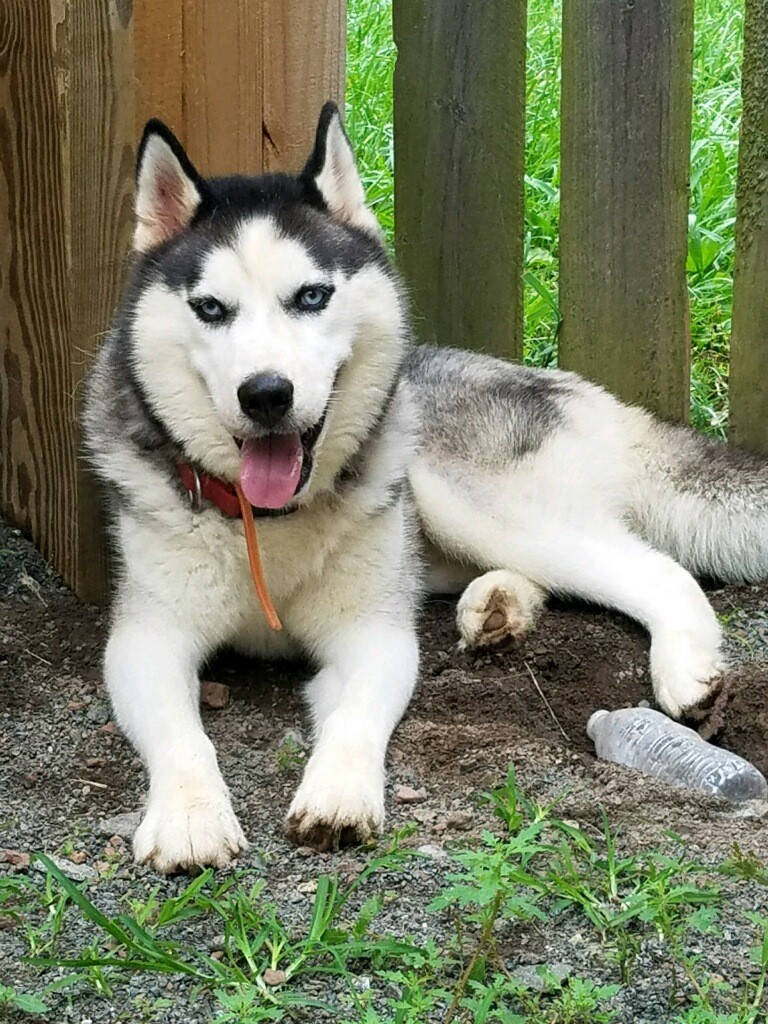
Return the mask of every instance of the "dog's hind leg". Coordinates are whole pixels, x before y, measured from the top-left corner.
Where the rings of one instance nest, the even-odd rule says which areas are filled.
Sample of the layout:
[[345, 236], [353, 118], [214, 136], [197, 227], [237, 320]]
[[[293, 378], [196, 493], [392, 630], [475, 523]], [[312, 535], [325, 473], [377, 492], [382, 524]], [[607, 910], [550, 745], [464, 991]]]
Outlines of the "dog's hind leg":
[[464, 591], [457, 605], [457, 625], [460, 636], [460, 649], [493, 645], [506, 639], [520, 637], [533, 628], [536, 616], [546, 602], [546, 592], [539, 586], [520, 574], [507, 569], [490, 571], [474, 579]]
[[489, 514], [474, 500], [469, 489], [460, 489], [435, 472], [416, 484], [417, 501], [426, 533], [451, 555], [463, 561], [473, 561], [482, 569], [510, 569], [549, 592], [576, 597], [622, 611], [642, 623], [651, 633], [651, 669], [655, 695], [660, 705], [675, 718], [705, 700], [717, 683], [724, 666], [720, 653], [721, 629], [711, 606], [693, 577], [669, 557], [658, 552], [599, 509], [576, 510], [569, 518], [546, 516], [546, 508], [521, 523], [496, 505]]
[[225, 866], [247, 845], [218, 766], [214, 747], [204, 732], [199, 711], [198, 667], [204, 656], [194, 632], [185, 630], [174, 618], [151, 607], [118, 606], [115, 624], [105, 654], [105, 678], [118, 722], [143, 759], [151, 776], [147, 810], [134, 838], [135, 859], [167, 873], [202, 865]]

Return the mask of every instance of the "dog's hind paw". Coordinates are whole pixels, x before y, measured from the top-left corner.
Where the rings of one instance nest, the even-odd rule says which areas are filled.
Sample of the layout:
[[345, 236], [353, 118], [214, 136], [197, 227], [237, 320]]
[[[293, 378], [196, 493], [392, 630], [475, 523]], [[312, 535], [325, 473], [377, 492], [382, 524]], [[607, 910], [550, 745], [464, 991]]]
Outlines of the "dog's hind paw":
[[284, 830], [287, 837], [298, 845], [309, 847], [320, 851], [337, 850], [343, 846], [364, 844], [372, 840], [379, 831], [384, 822], [384, 804], [383, 781], [379, 773], [331, 762], [313, 764], [312, 758], [307, 767], [303, 781], [292, 803], [285, 821]]
[[165, 788], [162, 794], [151, 795], [145, 816], [134, 837], [133, 846], [135, 860], [165, 874], [193, 871], [200, 867], [225, 868], [247, 848], [247, 842], [232, 807], [227, 792], [198, 785], [181, 783], [174, 787]]
[[716, 645], [702, 640], [693, 633], [682, 632], [654, 640], [651, 649], [651, 672], [656, 700], [660, 707], [673, 718], [680, 718], [686, 712], [704, 704], [716, 695], [723, 683], [723, 672], [728, 668]]
[[460, 635], [459, 647], [463, 650], [496, 644], [508, 638], [517, 638], [533, 628], [536, 615], [545, 601], [546, 594], [539, 586], [517, 573], [507, 570], [495, 570], [477, 578], [466, 588], [457, 606], [457, 625]]

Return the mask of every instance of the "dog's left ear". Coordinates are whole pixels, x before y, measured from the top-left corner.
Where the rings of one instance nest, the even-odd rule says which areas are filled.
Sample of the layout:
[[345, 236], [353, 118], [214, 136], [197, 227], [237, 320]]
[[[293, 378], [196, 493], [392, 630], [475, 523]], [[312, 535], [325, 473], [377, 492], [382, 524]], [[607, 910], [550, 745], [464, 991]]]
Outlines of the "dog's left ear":
[[343, 126], [338, 108], [334, 102], [327, 102], [323, 107], [318, 124], [314, 149], [302, 173], [302, 177], [316, 188], [333, 216], [345, 223], [381, 237], [382, 233], [376, 217], [366, 204], [364, 189], [352, 148]]
[[178, 235], [188, 227], [203, 198], [205, 184], [189, 159], [179, 141], [167, 126], [157, 119], [152, 119], [146, 125], [138, 151], [136, 177], [134, 250], [144, 252]]

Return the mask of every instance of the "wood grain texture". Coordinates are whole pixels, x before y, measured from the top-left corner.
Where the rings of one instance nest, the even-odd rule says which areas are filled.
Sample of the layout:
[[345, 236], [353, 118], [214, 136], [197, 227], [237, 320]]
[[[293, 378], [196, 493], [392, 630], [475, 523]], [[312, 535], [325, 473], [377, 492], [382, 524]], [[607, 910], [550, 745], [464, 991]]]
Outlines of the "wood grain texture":
[[345, 51], [346, 5], [344, 0], [229, 0], [135, 0], [137, 135], [149, 117], [159, 116], [173, 128], [202, 172], [207, 175], [298, 169], [309, 155], [319, 112], [326, 99], [343, 102]]
[[137, 139], [149, 118], [156, 117], [161, 119], [180, 135], [184, 132], [183, 70], [184, 48], [184, 0], [134, 0], [135, 107]]
[[287, 2], [283, 0], [264, 0], [264, 98], [262, 166], [265, 171], [301, 169], [311, 150], [320, 111], [325, 100], [335, 100], [343, 109], [346, 42], [346, 0], [312, 0], [308, 2]]
[[130, 9], [123, 0], [81, 0], [76, 4], [43, 0], [7, 0], [0, 8], [0, 286], [0, 323], [2, 334], [0, 495], [3, 511], [26, 531], [79, 594], [89, 600], [102, 595], [105, 579], [97, 500], [78, 460], [79, 383], [117, 299], [130, 226], [129, 205], [133, 126]]
[[563, 0], [563, 34], [560, 295], [561, 315], [560, 364], [604, 385], [623, 400], [639, 403], [669, 420], [687, 420], [689, 407], [690, 331], [685, 273], [691, 115], [693, 0], [645, 0], [635, 3], [606, 0]]
[[730, 355], [730, 436], [735, 441], [768, 452], [768, 0], [746, 0], [745, 44], [742, 80], [743, 112], [740, 136], [732, 331]]
[[398, 53], [395, 75], [395, 194], [397, 259], [412, 297], [417, 333], [423, 340], [477, 349], [514, 358], [522, 353], [523, 167], [524, 155], [524, 85], [526, 0], [489, 0], [471, 5], [461, 0], [393, 0], [394, 30]]
[[184, 141], [202, 171], [209, 175], [232, 173], [257, 173], [262, 169], [261, 146], [263, 99], [263, 37], [267, 28], [264, 18], [264, 3], [256, 0], [185, 0], [183, 9], [184, 53], [183, 79]]

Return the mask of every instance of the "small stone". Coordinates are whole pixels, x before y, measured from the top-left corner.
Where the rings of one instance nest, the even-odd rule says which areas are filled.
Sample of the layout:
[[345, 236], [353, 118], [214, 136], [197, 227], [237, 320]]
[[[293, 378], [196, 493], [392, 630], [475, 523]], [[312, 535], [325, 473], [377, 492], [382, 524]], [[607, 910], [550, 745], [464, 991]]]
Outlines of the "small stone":
[[301, 883], [297, 887], [297, 891], [306, 894], [312, 894], [317, 892], [318, 885], [317, 880], [311, 880]]
[[100, 835], [104, 835], [111, 839], [116, 836], [125, 839], [131, 838], [137, 829], [141, 819], [141, 811], [137, 810], [135, 811], [122, 813], [102, 820], [98, 823], [97, 830]]
[[426, 792], [423, 788], [418, 790], [406, 785], [401, 785], [396, 790], [394, 796], [396, 802], [407, 804], [419, 803], [425, 800], [427, 796]]
[[110, 713], [109, 709], [106, 704], [99, 702], [91, 705], [85, 715], [87, 721], [97, 725], [104, 725], [109, 721]]
[[4, 863], [18, 870], [26, 870], [30, 865], [30, 855], [24, 852], [7, 849], [0, 849], [0, 863]]
[[305, 846], [301, 846], [296, 849], [297, 855], [305, 858], [317, 855], [317, 850], [311, 847]]
[[512, 972], [511, 976], [523, 986], [533, 991], [542, 992], [548, 987], [547, 977], [553, 976], [557, 982], [562, 984], [572, 973], [571, 965], [564, 963], [553, 963], [544, 965], [530, 966], [521, 966]]
[[274, 970], [270, 968], [265, 970], [263, 974], [263, 978], [265, 985], [274, 986], [282, 984], [286, 981], [286, 972], [281, 970]]
[[417, 808], [413, 810], [412, 815], [414, 819], [424, 824], [428, 823], [436, 818], [436, 810], [429, 808]]
[[87, 857], [86, 851], [82, 850], [77, 850], [69, 855], [69, 859], [72, 863], [76, 864], [80, 864], [84, 863]]
[[78, 711], [83, 710], [86, 706], [85, 702], [77, 700], [73, 700], [67, 703], [67, 707], [69, 710]]
[[211, 709], [221, 709], [227, 706], [230, 700], [230, 690], [228, 685], [210, 681], [202, 683], [200, 696], [201, 702]]
[[84, 763], [86, 768], [103, 767], [106, 763], [106, 759], [99, 757], [88, 757]]
[[[49, 854], [49, 860], [67, 877], [74, 881], [90, 881], [98, 878], [98, 871], [89, 865], [85, 864], [74, 864], [68, 859]], [[32, 869], [41, 873], [45, 873], [45, 866], [40, 862], [36, 862], [32, 865]]]
[[117, 725], [112, 721], [108, 721], [105, 725], [101, 726], [98, 730], [99, 733], [105, 735], [117, 735], [119, 731]]
[[218, 950], [214, 950], [211, 954], [212, 959], [219, 961], [223, 960], [224, 955], [224, 951], [219, 949]]
[[436, 844], [425, 844], [417, 848], [417, 852], [423, 856], [427, 857], [434, 860], [445, 860], [448, 856], [443, 848]]
[[471, 826], [472, 822], [472, 815], [465, 811], [453, 811], [446, 816], [446, 823], [448, 827], [455, 830], [464, 831], [468, 830]]

